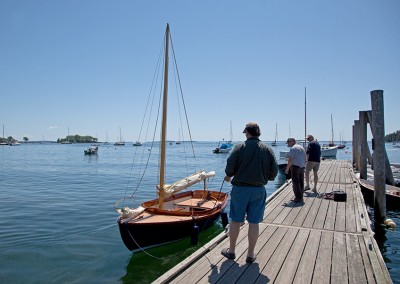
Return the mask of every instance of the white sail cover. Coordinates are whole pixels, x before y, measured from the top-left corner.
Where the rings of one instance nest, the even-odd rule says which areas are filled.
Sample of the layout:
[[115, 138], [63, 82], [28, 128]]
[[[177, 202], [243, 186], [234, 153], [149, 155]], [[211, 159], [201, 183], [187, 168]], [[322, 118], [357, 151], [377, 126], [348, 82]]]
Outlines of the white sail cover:
[[[137, 207], [139, 208], [131, 209], [126, 206], [127, 207], [115, 209], [125, 220], [124, 219], [123, 223], [128, 222], [143, 212], [144, 212], [145, 208], [141, 206]], [[129, 219], [126, 219], [127, 218]]]
[[[170, 185], [165, 185], [164, 188], [164, 193], [168, 195], [171, 195], [189, 187], [203, 180], [214, 176], [216, 172], [212, 171], [211, 171], [207, 173], [204, 171], [200, 171], [176, 182]], [[160, 190], [160, 186], [158, 184], [156, 189]]]

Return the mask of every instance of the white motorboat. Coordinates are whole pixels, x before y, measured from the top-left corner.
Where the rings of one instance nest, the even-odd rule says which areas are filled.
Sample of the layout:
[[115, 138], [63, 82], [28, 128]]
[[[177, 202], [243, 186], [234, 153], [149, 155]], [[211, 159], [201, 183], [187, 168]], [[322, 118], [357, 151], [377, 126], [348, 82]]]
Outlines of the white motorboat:
[[98, 153], [98, 146], [92, 146], [90, 147], [85, 150], [84, 149], [84, 154], [87, 155], [97, 155]]
[[330, 146], [322, 145], [321, 148], [321, 157], [326, 158], [331, 158], [336, 157], [337, 152], [338, 148], [338, 146]]

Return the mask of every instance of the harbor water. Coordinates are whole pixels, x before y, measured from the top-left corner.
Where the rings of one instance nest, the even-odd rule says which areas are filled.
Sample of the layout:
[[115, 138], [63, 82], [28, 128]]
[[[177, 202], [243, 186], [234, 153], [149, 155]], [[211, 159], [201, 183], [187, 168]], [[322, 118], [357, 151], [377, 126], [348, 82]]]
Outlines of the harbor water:
[[[84, 156], [84, 150], [90, 145], [84, 144], [28, 143], [17, 146], [0, 146], [0, 283], [150, 283], [213, 238], [223, 230], [222, 225], [218, 223], [205, 232], [200, 234], [198, 246], [191, 245], [189, 238], [167, 245], [132, 254], [124, 245], [120, 237], [116, 221], [119, 214], [114, 210], [114, 203], [132, 191], [129, 181], [137, 169], [132, 169], [132, 161], [136, 151], [149, 149], [145, 142], [142, 147], [132, 147], [132, 143], [117, 147], [101, 145], [96, 156]], [[211, 151], [217, 146], [218, 142], [195, 142], [196, 164], [206, 171], [214, 170], [216, 174], [210, 186], [215, 190], [230, 191], [230, 185], [223, 182], [227, 154], [215, 154]], [[399, 229], [385, 229], [377, 235], [377, 240], [394, 283], [400, 282], [400, 246]], [[135, 193], [137, 205], [142, 201], [155, 198], [155, 184], [148, 184], [148, 191]], [[174, 175], [181, 178], [187, 176], [185, 160], [175, 159]], [[387, 151], [391, 163], [400, 163], [400, 149], [387, 144]], [[285, 182], [284, 174], [280, 173], [274, 182], [267, 183], [268, 194], [272, 193]], [[348, 147], [338, 151], [337, 159], [352, 160], [351, 146], [349, 142]], [[387, 216], [400, 225], [400, 214], [396, 211], [388, 211]], [[168, 152], [174, 156], [174, 152], [180, 150], [184, 143], [179, 145], [172, 143], [168, 147]], [[279, 161], [279, 151], [288, 149], [283, 142], [274, 148]], [[152, 175], [157, 175], [156, 168], [153, 164], [148, 170]], [[177, 180], [166, 180], [170, 183]]]

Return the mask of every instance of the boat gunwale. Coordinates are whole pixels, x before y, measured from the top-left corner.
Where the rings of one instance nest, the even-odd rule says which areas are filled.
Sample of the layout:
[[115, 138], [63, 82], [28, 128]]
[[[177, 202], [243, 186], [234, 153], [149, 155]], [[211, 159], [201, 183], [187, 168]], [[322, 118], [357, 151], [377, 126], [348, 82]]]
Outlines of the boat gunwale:
[[[204, 199], [204, 192], [210, 192], [212, 198], [215, 198], [215, 200], [210, 199], [209, 201], [215, 202], [214, 208], [209, 208], [196, 205], [184, 205], [184, 206], [173, 203], [173, 208], [166, 209], [158, 208], [159, 200], [155, 199], [142, 203], [141, 206], [145, 208], [145, 212], [161, 215], [189, 216], [199, 216], [211, 214], [213, 212], [226, 207], [228, 200], [228, 194], [223, 192], [211, 191], [198, 190], [194, 191], [188, 191], [176, 194], [170, 196], [164, 200], [164, 204], [169, 203], [176, 201], [185, 197], [192, 197], [186, 200], [196, 197], [199, 199]], [[182, 208], [183, 207], [195, 208], [194, 210], [184, 211], [177, 211], [173, 209]], [[195, 211], [200, 209], [202, 211]]]

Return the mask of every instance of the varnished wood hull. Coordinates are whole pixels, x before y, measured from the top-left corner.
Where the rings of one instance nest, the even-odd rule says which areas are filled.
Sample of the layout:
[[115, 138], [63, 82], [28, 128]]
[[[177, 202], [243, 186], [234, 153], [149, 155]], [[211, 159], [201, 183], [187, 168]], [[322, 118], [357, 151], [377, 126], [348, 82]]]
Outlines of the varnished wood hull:
[[[400, 210], [400, 188], [394, 186], [388, 185], [386, 185], [386, 208], [390, 210]], [[367, 180], [361, 179], [359, 179], [359, 181], [364, 198], [365, 202], [373, 207], [374, 203], [374, 187], [373, 182]]]
[[[205, 209], [194, 205], [191, 212], [174, 211], [180, 206], [170, 207], [167, 211], [159, 210], [155, 207], [150, 208], [129, 222], [124, 221], [121, 217], [117, 220], [122, 240], [128, 249], [134, 251], [144, 248], [163, 244], [191, 236], [195, 223], [198, 227], [200, 232], [210, 227], [219, 217], [227, 205], [228, 197], [227, 193], [212, 191], [212, 196], [218, 198], [218, 204], [215, 208], [211, 207]], [[167, 203], [173, 201], [178, 201], [183, 197], [187, 196], [187, 192], [174, 195], [166, 200]], [[158, 200], [152, 200], [142, 204], [146, 209], [149, 204], [155, 206]], [[196, 197], [202, 193], [201, 191], [190, 192]]]

